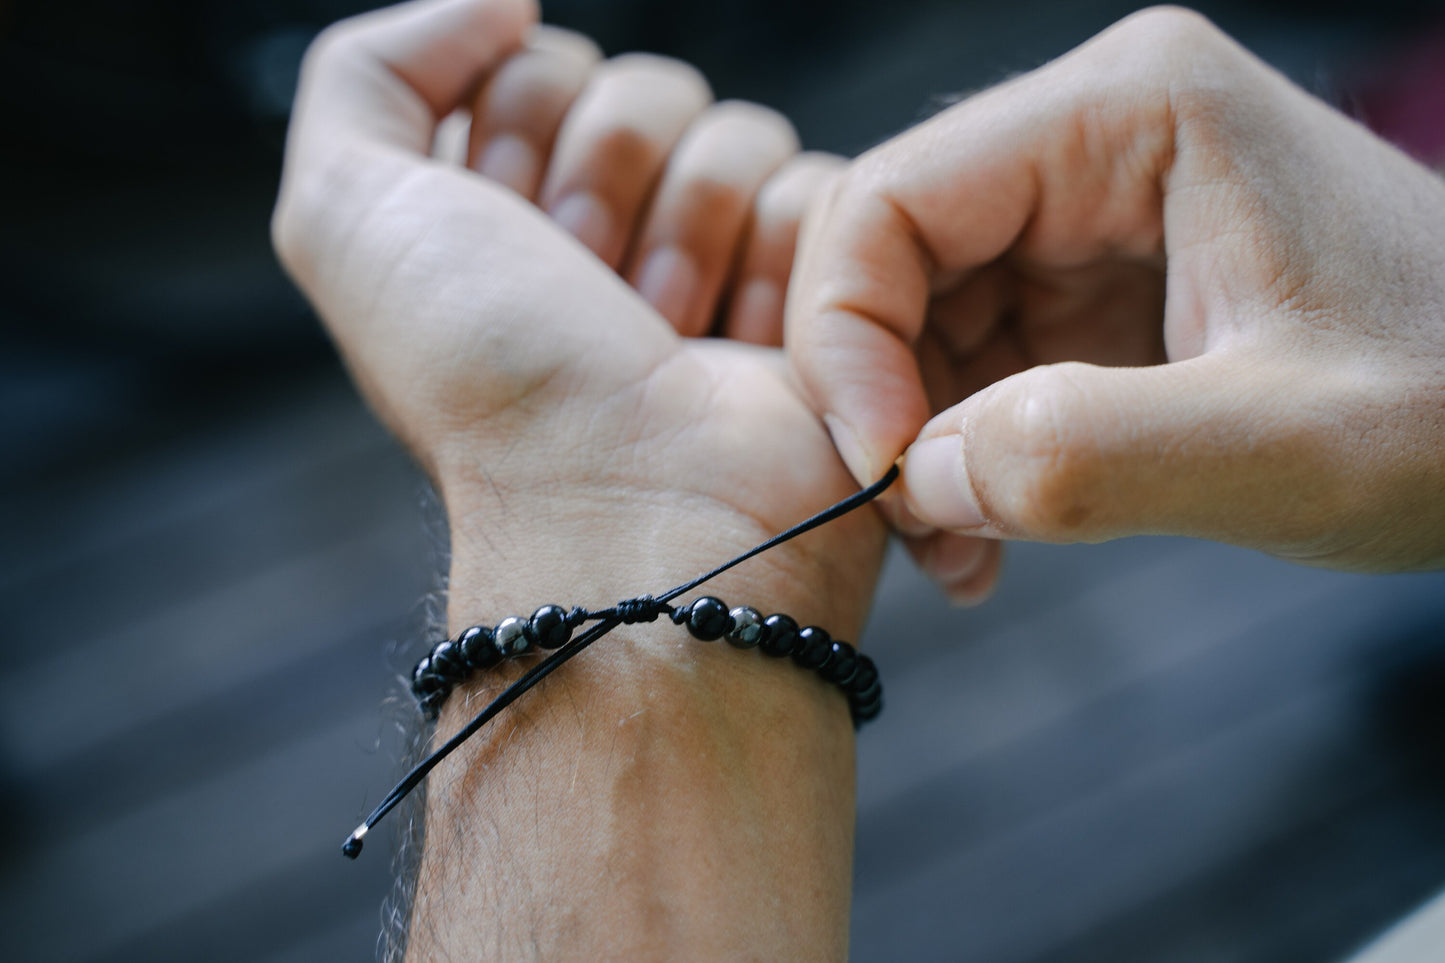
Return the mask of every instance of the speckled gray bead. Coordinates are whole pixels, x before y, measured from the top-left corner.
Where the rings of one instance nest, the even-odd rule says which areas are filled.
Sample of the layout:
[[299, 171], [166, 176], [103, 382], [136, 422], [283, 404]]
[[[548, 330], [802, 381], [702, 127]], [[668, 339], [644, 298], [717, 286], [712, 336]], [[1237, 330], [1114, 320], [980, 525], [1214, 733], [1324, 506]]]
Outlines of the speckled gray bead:
[[727, 642], [734, 647], [742, 649], [752, 648], [758, 644], [763, 634], [763, 617], [759, 611], [749, 606], [737, 606], [730, 611], [733, 627], [725, 636]]
[[515, 616], [506, 618], [499, 622], [493, 631], [494, 643], [504, 657], [513, 657], [526, 653], [532, 646], [526, 632], [526, 620]]

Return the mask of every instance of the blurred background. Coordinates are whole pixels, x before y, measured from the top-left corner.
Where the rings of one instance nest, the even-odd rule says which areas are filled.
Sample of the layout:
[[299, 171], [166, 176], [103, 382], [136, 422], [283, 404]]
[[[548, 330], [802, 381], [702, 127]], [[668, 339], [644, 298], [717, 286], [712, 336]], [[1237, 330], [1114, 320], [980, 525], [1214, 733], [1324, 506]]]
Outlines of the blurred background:
[[[319, 28], [366, 5], [348, 0], [0, 0], [0, 691], [0, 957], [30, 961], [288, 961], [372, 959], [392, 878], [383, 838], [356, 864], [339, 857], [338, 843], [399, 774], [399, 673], [418, 656], [445, 535], [421, 476], [361, 406], [318, 327], [271, 257], [266, 231], [299, 56]], [[1083, 548], [1017, 547], [996, 599], [976, 611], [952, 611], [897, 557], [890, 562], [867, 639], [889, 686], [889, 711], [861, 736], [853, 956], [857, 961], [1337, 960], [1445, 884], [1445, 576], [1376, 578], [1305, 571], [1242, 550], [1157, 538]], [[986, 85], [1058, 55], [1135, 7], [1115, 0], [828, 0], [680, 4], [651, 0], [549, 0], [547, 18], [593, 34], [609, 52], [651, 49], [698, 63], [721, 96], [757, 99], [789, 114], [808, 146], [853, 154], [933, 111], [949, 94]], [[1298, 81], [1428, 158], [1445, 159], [1445, 12], [1437, 0], [1204, 3], [1219, 24]]]

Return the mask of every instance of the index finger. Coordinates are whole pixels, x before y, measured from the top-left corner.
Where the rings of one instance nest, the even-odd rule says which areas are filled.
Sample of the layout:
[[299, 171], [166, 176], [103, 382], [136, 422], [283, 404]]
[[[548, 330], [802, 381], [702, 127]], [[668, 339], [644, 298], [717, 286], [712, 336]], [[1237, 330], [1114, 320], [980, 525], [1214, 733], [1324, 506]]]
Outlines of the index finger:
[[1162, 238], [1161, 181], [1173, 148], [1165, 72], [1169, 44], [1141, 45], [1142, 33], [1164, 33], [1159, 13], [1114, 28], [1059, 61], [967, 100], [859, 158], [806, 221], [787, 307], [786, 340], [793, 367], [829, 428], [846, 463], [860, 483], [876, 479], [909, 444], [931, 414], [913, 350], [928, 318], [931, 297], [1007, 253], [1056, 267], [1077, 266], [1104, 253], [1157, 248]]

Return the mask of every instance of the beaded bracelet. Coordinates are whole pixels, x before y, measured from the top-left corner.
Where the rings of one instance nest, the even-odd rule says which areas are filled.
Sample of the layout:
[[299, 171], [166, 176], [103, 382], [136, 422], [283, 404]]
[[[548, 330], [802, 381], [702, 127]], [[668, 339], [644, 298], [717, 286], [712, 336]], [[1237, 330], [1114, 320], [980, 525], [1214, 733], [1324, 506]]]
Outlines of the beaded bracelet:
[[499, 621], [495, 627], [472, 626], [453, 639], [443, 640], [417, 662], [412, 674], [411, 688], [423, 713], [432, 720], [451, 691], [475, 671], [491, 669], [507, 658], [521, 657], [538, 649], [559, 649], [571, 639], [573, 631], [587, 621], [615, 619], [622, 624], [652, 622], [664, 614], [702, 642], [723, 639], [738, 649], [759, 648], [764, 654], [778, 658], [789, 657], [800, 667], [815, 671], [822, 679], [837, 686], [846, 697], [855, 727], [876, 717], [882, 709], [881, 685], [874, 662], [846, 642], [833, 640], [827, 631], [817, 626], [799, 627], [796, 621], [783, 613], [765, 617], [750, 605], [731, 608], [713, 596], [702, 596], [686, 606], [676, 607], [649, 597], [629, 600], [611, 608], [594, 612], [578, 607], [568, 611], [556, 605], [544, 605], [527, 618], [512, 616]]
[[[878, 715], [883, 704], [876, 666], [847, 643], [834, 642], [823, 629], [813, 626], [799, 629], [793, 619], [781, 614], [764, 617], [746, 605], [730, 610], [720, 600], [705, 595], [683, 609], [671, 606], [670, 601], [757, 555], [839, 517], [874, 499], [894, 482], [900, 473], [896, 463], [880, 480], [722, 564], [661, 594], [624, 600], [611, 608], [593, 611], [546, 605], [527, 619], [509, 617], [490, 630], [479, 625], [435, 646], [413, 671], [412, 688], [426, 714], [433, 719], [449, 692], [472, 670], [494, 666], [504, 658], [538, 649], [556, 649], [507, 687], [460, 730], [413, 768], [343, 842], [342, 853], [353, 860], [360, 854], [366, 834], [453, 751], [554, 670], [621, 624], [656, 620], [663, 613], [701, 639], [714, 640], [726, 636], [735, 647], [757, 646], [776, 657], [789, 656], [799, 665], [819, 672], [823, 678], [839, 686], [847, 697], [855, 726]], [[574, 638], [572, 632], [588, 620], [596, 622]]]

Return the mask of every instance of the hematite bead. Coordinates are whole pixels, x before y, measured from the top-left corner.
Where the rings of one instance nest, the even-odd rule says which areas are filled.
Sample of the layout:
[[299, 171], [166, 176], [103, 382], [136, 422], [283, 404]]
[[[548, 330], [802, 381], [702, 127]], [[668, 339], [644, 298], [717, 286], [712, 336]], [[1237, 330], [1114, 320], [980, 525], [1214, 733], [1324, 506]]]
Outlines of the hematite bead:
[[792, 654], [793, 660], [800, 666], [807, 669], [820, 669], [825, 665], [831, 655], [832, 639], [826, 631], [816, 626], [807, 626], [800, 631], [798, 646]]
[[727, 606], [719, 599], [709, 596], [702, 596], [693, 602], [689, 608], [687, 627], [690, 633], [699, 640], [710, 641], [721, 638], [731, 627], [732, 621]]
[[505, 657], [513, 657], [526, 653], [532, 645], [526, 635], [526, 621], [518, 617], [507, 617], [498, 623], [494, 630], [494, 643], [501, 654]]
[[545, 605], [534, 612], [527, 624], [528, 637], [534, 643], [544, 649], [556, 649], [565, 644], [571, 637], [572, 630], [567, 621], [567, 611], [555, 605]]
[[832, 654], [826, 666], [821, 672], [823, 678], [842, 687], [846, 687], [857, 670], [859, 663], [858, 655], [855, 648], [846, 642], [834, 641], [832, 647]]
[[732, 646], [742, 649], [752, 648], [758, 644], [764, 633], [762, 614], [750, 606], [739, 606], [732, 609], [729, 614], [732, 621], [732, 628], [725, 634], [726, 641]]
[[446, 640], [438, 644], [432, 651], [430, 655], [431, 671], [446, 680], [452, 682], [458, 682], [465, 678], [468, 670], [461, 653], [456, 644], [451, 640]]
[[461, 653], [468, 666], [474, 669], [485, 670], [495, 667], [501, 660], [502, 656], [494, 644], [491, 629], [485, 626], [473, 626], [465, 631], [459, 638]]
[[764, 621], [765, 634], [758, 647], [767, 654], [776, 657], [784, 657], [792, 654], [798, 643], [798, 627], [796, 622], [785, 614], [773, 614]]

